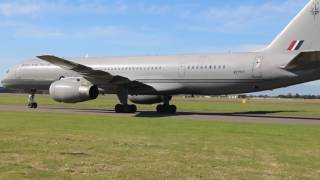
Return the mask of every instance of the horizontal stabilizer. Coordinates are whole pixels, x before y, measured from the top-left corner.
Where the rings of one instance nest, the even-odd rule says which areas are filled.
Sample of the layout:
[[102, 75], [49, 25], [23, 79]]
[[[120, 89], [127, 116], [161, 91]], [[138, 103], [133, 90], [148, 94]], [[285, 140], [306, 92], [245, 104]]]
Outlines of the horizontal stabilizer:
[[315, 69], [320, 67], [320, 51], [314, 51], [310, 52], [302, 52], [297, 55], [284, 69], [291, 71], [297, 71], [310, 70]]

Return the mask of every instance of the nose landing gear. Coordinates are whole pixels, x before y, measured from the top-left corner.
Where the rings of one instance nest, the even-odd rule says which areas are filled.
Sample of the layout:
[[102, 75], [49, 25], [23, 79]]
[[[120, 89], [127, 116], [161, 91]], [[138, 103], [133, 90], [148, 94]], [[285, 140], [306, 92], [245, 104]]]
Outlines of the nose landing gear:
[[36, 109], [38, 106], [38, 105], [35, 100], [35, 96], [36, 90], [31, 90], [31, 92], [29, 96], [28, 97], [28, 108]]
[[29, 103], [28, 106], [30, 108], [34, 108], [35, 110], [38, 106], [38, 104], [36, 103]]

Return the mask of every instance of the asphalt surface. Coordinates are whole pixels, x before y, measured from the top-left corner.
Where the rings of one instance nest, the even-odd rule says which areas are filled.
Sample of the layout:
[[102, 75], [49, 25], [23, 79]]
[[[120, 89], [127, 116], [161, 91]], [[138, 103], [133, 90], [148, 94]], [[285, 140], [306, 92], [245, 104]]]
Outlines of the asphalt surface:
[[285, 116], [276, 116], [271, 114], [275, 112], [254, 112], [232, 113], [216, 113], [194, 112], [179, 112], [175, 115], [165, 114], [159, 114], [155, 112], [151, 111], [140, 111], [135, 114], [116, 114], [113, 110], [101, 109], [84, 108], [70, 107], [55, 107], [51, 106], [45, 107], [40, 107], [37, 109], [30, 109], [24, 106], [12, 105], [0, 105], [0, 112], [6, 111], [17, 112], [33, 112], [35, 113], [40, 112], [63, 113], [73, 113], [91, 115], [112, 116], [133, 117], [137, 117], [160, 118], [158, 117], [167, 118], [174, 118], [184, 120], [186, 119], [191, 120], [205, 120], [216, 121], [237, 122], [256, 123], [289, 124], [319, 125], [320, 125], [320, 117], [307, 117]]

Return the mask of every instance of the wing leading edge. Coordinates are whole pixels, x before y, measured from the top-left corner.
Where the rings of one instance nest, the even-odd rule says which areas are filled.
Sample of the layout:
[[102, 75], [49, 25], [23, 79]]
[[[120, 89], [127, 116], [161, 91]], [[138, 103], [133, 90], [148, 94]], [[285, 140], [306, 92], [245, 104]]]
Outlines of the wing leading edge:
[[77, 63], [61, 58], [55, 56], [49, 55], [41, 55], [43, 56], [38, 56], [39, 59], [43, 60], [52, 64], [60, 67], [64, 69], [73, 71], [77, 73], [89, 81], [93, 84], [110, 84], [118, 86], [125, 85], [132, 88], [146, 88], [150, 89], [151, 87], [153, 90], [153, 87], [138, 81], [130, 80], [129, 78], [121, 76], [115, 75], [113, 75], [108, 72], [107, 72], [100, 70], [96, 70], [90, 67]]

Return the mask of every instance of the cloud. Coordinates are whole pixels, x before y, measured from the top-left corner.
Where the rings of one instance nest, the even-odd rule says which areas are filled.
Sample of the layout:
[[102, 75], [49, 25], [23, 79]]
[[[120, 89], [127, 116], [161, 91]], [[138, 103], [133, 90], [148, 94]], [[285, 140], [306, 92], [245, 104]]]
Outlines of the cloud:
[[5, 29], [3, 28], [7, 29], [14, 38], [42, 38], [40, 39], [47, 38], [51, 38], [49, 39], [56, 38], [62, 38], [66, 36], [66, 34], [62, 29], [58, 28], [44, 26], [40, 26], [31, 24], [25, 22], [8, 20], [5, 20], [0, 22], [0, 28]]
[[274, 22], [274, 19], [283, 19], [290, 18], [298, 12], [308, 0], [287, 0], [285, 1], [275, 1], [252, 5], [248, 4], [242, 4], [238, 6], [215, 7], [211, 7], [204, 9], [198, 13], [193, 12], [192, 16], [196, 18], [203, 23], [197, 23], [192, 26], [189, 26], [188, 29], [194, 31], [219, 32], [234, 32], [234, 28], [236, 27], [238, 31], [254, 27], [255, 26], [266, 27]]
[[20, 29], [19, 27], [15, 33], [15, 37], [30, 38], [53, 38], [58, 39], [56, 38], [61, 38], [65, 37], [65, 32], [62, 31], [58, 29], [50, 28], [44, 28], [33, 26], [22, 26]]
[[123, 1], [118, 0], [113, 2], [108, 3], [103, 1], [91, 0], [92, 1], [86, 0], [77, 0], [73, 1], [69, 0], [47, 1], [33, 0], [21, 0], [19, 1], [10, 1], [0, 2], [0, 15], [7, 16], [20, 16], [24, 15], [33, 16], [49, 13], [80, 13], [78, 12], [85, 13], [122, 13], [126, 12], [128, 8], [127, 4]]
[[18, 15], [25, 15], [39, 13], [41, 10], [41, 6], [40, 8], [39, 4], [22, 4], [14, 2], [12, 4], [12, 2], [10, 3], [1, 3], [0, 6], [0, 14], [7, 16]]
[[301, 9], [301, 6], [305, 4], [307, 0], [285, 0], [287, 1], [277, 2], [267, 2], [263, 4], [253, 5], [241, 5], [237, 7], [221, 7], [217, 8], [215, 7], [209, 8], [205, 14], [206, 14], [208, 18], [210, 18], [214, 20], [223, 19], [251, 19], [252, 17], [257, 18], [259, 18], [269, 16], [275, 16], [280, 13], [292, 14], [297, 12], [297, 9]]
[[117, 38], [125, 36], [129, 33], [128, 29], [126, 27], [116, 26], [108, 25], [110, 26], [98, 26], [87, 28], [82, 29], [78, 29], [77, 32], [72, 33], [69, 37], [78, 38], [82, 39], [85, 38]]
[[261, 50], [266, 48], [269, 45], [255, 44], [244, 44], [239, 47], [235, 49], [235, 51], [244, 52], [253, 52]]
[[[81, 13], [82, 17], [86, 13], [127, 13], [128, 16], [135, 15], [139, 12], [146, 17], [151, 14], [157, 16], [168, 16], [169, 20], [174, 19], [176, 23], [171, 27], [173, 32], [179, 30], [195, 32], [220, 32], [235, 33], [234, 28], [237, 27], [237, 33], [249, 32], [256, 26], [263, 30], [267, 29], [268, 24], [273, 23], [274, 19], [285, 18], [293, 15], [305, 4], [306, 0], [301, 0], [267, 1], [253, 5], [240, 3], [234, 6], [226, 5], [221, 7], [204, 6], [200, 3], [191, 2], [169, 4], [140, 1], [140, 3], [133, 3], [129, 4], [124, 0], [100, 1], [102, 0], [56, 0], [52, 1], [30, 0], [15, 0], [7, 1], [4, 1], [0, 3], [0, 15], [9, 16], [35, 16], [47, 13], [59, 14], [64, 13]], [[59, 25], [52, 25], [57, 27], [51, 27], [46, 24], [44, 25], [37, 24], [37, 21], [33, 21], [28, 24], [24, 23], [15, 22], [13, 17], [11, 23], [1, 21], [0, 26], [9, 26], [16, 27], [15, 31], [17, 37], [31, 37], [44, 38], [47, 36], [51, 38], [71, 37], [78, 38], [120, 37], [129, 34], [138, 36], [143, 33], [156, 33], [145, 30], [138, 34], [139, 29], [133, 25], [128, 25], [124, 21], [125, 25], [119, 25], [119, 23], [115, 26], [106, 24], [100, 20], [99, 24], [89, 25], [93, 27], [64, 28]], [[149, 21], [136, 26], [148, 25]]]
[[169, 5], [165, 4], [158, 4], [142, 3], [144, 4], [139, 4], [137, 9], [143, 13], [148, 14], [159, 15], [163, 15], [167, 14], [172, 11], [173, 7]]

